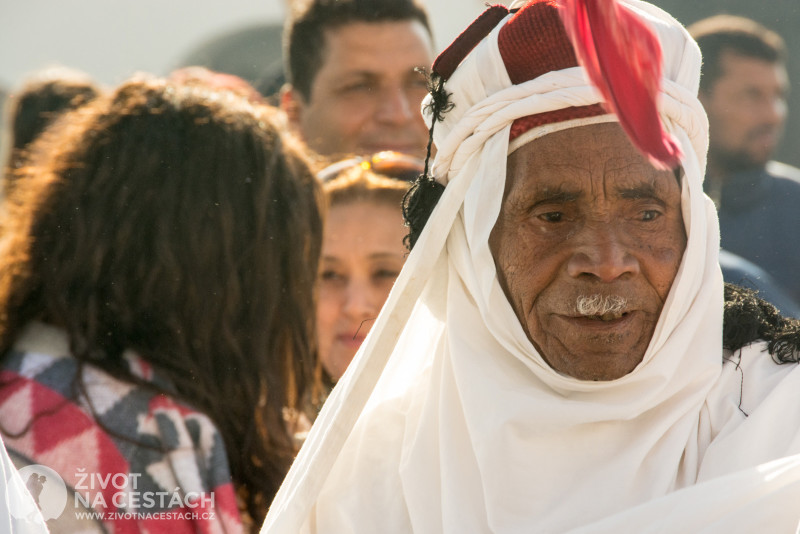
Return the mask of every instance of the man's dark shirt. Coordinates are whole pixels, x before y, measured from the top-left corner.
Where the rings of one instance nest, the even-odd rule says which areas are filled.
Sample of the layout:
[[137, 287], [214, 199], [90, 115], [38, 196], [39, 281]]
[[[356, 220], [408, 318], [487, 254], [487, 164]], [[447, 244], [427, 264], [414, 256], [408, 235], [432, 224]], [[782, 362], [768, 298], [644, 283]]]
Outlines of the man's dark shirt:
[[786, 289], [795, 302], [800, 302], [800, 169], [771, 161], [765, 169], [742, 172], [726, 177], [719, 202], [719, 213], [722, 248], [741, 256], [760, 266], [776, 280], [780, 286]]

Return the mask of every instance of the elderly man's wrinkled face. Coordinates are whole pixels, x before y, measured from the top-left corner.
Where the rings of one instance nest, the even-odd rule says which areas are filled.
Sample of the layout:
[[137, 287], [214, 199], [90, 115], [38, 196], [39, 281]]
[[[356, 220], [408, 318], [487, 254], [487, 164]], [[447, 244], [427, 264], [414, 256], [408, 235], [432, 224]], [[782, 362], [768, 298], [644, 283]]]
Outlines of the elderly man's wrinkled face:
[[637, 152], [617, 123], [605, 123], [552, 133], [521, 147], [508, 158], [507, 179], [502, 207], [489, 241], [501, 284], [526, 333], [547, 363], [558, 372], [583, 380], [612, 380], [628, 374], [641, 362], [680, 263], [687, 240], [682, 218], [679, 185], [672, 171], [657, 171]]

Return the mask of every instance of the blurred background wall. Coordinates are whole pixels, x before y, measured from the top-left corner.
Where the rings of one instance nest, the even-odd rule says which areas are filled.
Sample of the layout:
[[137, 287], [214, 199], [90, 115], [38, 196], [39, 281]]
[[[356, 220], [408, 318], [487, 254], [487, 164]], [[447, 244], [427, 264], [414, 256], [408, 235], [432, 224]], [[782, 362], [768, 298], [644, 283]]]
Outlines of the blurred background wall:
[[[31, 72], [55, 63], [81, 69], [105, 84], [115, 84], [139, 70], [163, 76], [174, 68], [191, 63], [205, 63], [212, 68], [219, 68], [215, 54], [226, 47], [241, 50], [236, 68], [247, 76], [248, 71], [265, 79], [280, 69], [280, 30], [286, 8], [283, 0], [32, 0], [0, 0], [0, 87], [10, 91]], [[725, 12], [748, 16], [780, 32], [786, 40], [790, 51], [790, 78], [797, 86], [790, 97], [790, 118], [778, 159], [800, 166], [800, 0], [654, 0], [686, 25], [714, 13]], [[426, 0], [433, 22], [437, 48], [442, 49], [485, 7], [483, 0]]]

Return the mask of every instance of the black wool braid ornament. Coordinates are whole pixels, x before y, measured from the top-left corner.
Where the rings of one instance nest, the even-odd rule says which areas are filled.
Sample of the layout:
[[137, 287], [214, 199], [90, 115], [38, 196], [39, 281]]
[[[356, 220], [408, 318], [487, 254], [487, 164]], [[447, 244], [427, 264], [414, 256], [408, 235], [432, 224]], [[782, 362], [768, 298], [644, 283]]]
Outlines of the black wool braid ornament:
[[429, 170], [435, 123], [443, 120], [445, 114], [453, 108], [454, 104], [449, 101], [450, 94], [444, 90], [444, 79], [436, 73], [431, 73], [427, 75], [427, 85], [431, 100], [425, 107], [425, 111], [431, 113], [431, 122], [423, 172], [412, 185], [404, 197], [402, 207], [405, 223], [409, 228], [409, 232], [404, 239], [404, 244], [409, 251], [413, 248], [432, 212], [444, 191], [445, 186], [438, 182], [430, 175]]

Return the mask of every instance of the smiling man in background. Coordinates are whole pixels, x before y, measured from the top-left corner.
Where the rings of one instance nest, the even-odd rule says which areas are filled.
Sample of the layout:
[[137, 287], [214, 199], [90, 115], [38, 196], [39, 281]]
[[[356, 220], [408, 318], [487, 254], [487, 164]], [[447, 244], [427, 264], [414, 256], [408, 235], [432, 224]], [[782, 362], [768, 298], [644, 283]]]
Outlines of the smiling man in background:
[[425, 77], [417, 69], [429, 66], [433, 56], [431, 31], [425, 9], [413, 0], [313, 0], [297, 6], [286, 23], [284, 49], [285, 69], [288, 83], [282, 92], [281, 107], [287, 114], [290, 123], [311, 149], [326, 156], [361, 155], [387, 150], [402, 152], [421, 157], [425, 153], [427, 130], [420, 112], [421, 101], [427, 93]]

